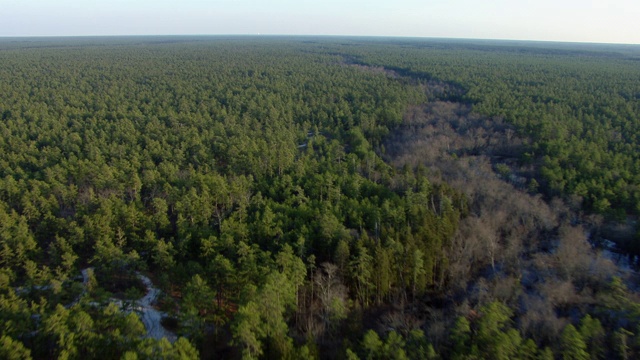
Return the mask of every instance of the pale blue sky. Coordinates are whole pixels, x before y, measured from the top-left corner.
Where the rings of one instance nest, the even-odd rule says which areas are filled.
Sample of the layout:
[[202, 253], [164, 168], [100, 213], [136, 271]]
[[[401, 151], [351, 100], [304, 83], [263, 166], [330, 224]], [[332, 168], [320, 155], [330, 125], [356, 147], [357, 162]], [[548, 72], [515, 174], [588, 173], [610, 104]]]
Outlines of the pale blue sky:
[[353, 35], [474, 38], [623, 43], [640, 44], [640, 0], [540, 0], [532, 1], [510, 0], [367, 0], [173, 0], [0, 0], [0, 36], [132, 35], [191, 34], [280, 34], [303, 35]]

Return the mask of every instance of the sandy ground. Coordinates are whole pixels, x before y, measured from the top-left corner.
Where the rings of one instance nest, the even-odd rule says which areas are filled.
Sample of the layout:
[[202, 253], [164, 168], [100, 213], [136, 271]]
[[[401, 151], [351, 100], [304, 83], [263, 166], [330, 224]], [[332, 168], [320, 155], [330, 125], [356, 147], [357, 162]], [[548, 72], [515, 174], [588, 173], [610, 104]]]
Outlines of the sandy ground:
[[[161, 291], [154, 287], [152, 281], [147, 277], [139, 273], [137, 275], [146, 288], [146, 295], [136, 301], [132, 310], [137, 313], [144, 325], [147, 331], [146, 337], [157, 339], [167, 338], [171, 343], [177, 340], [176, 334], [166, 329], [161, 325], [161, 321], [165, 314], [152, 307]], [[82, 297], [86, 294], [86, 286], [89, 280], [89, 273], [92, 268], [86, 268], [81, 271], [83, 280], [84, 290], [68, 307], [70, 307], [78, 303]], [[116, 299], [111, 299], [111, 302], [115, 303], [122, 309], [124, 306], [122, 300]]]

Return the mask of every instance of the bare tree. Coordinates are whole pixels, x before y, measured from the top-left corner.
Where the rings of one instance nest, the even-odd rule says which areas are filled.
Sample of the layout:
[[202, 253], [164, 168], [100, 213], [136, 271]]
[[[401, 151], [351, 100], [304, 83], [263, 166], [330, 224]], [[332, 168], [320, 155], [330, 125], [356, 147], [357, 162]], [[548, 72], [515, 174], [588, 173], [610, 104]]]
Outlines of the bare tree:
[[307, 304], [301, 325], [302, 329], [306, 334], [319, 340], [326, 334], [330, 334], [336, 328], [340, 321], [346, 317], [347, 313], [347, 289], [343, 283], [339, 275], [339, 269], [335, 264], [324, 262], [314, 273], [312, 285], [314, 290], [313, 295], [309, 294], [311, 298]]

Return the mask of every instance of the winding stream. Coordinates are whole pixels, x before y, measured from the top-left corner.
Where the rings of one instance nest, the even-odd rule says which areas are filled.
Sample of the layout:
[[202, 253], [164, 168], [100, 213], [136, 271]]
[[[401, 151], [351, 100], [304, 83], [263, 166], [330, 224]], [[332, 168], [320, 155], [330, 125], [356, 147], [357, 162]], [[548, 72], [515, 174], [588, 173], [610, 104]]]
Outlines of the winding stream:
[[[146, 338], [160, 339], [165, 338], [172, 343], [178, 339], [176, 334], [164, 328], [161, 324], [161, 320], [166, 314], [152, 307], [161, 291], [154, 287], [152, 281], [147, 277], [139, 273], [136, 273], [138, 277], [145, 287], [147, 293], [143, 297], [135, 301], [134, 307], [128, 307], [127, 312], [135, 311], [144, 325], [147, 331]], [[70, 307], [78, 303], [82, 297], [86, 294], [86, 287], [89, 281], [91, 268], [81, 270], [84, 288], [82, 292], [68, 307]], [[123, 311], [125, 307], [122, 300], [112, 298], [111, 301], [119, 306]]]
[[137, 312], [147, 331], [147, 337], [157, 339], [168, 338], [166, 339], [173, 343], [177, 338], [176, 334], [164, 328], [161, 324], [161, 320], [165, 314], [155, 309], [152, 305], [156, 300], [160, 292], [160, 290], [154, 287], [152, 281], [147, 277], [139, 273], [137, 275], [144, 285], [147, 291], [146, 295], [136, 301], [137, 306], [134, 310]]

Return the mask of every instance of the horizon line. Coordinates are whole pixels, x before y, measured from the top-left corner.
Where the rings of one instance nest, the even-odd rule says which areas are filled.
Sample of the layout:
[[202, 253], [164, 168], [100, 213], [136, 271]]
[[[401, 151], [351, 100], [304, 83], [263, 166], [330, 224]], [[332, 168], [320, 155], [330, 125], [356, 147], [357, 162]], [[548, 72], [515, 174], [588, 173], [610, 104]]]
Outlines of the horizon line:
[[334, 34], [273, 34], [251, 33], [231, 33], [227, 34], [91, 34], [69, 35], [0, 35], [0, 40], [5, 39], [43, 39], [66, 38], [98, 38], [153, 37], [221, 37], [225, 36], [236, 37], [297, 37], [346, 38], [361, 38], [382, 39], [387, 38], [400, 39], [439, 40], [474, 41], [493, 41], [516, 42], [548, 43], [563, 44], [623, 45], [624, 46], [640, 46], [640, 43], [609, 42], [558, 40], [525, 39], [509, 38], [480, 38], [424, 36], [388, 35], [356, 35]]

